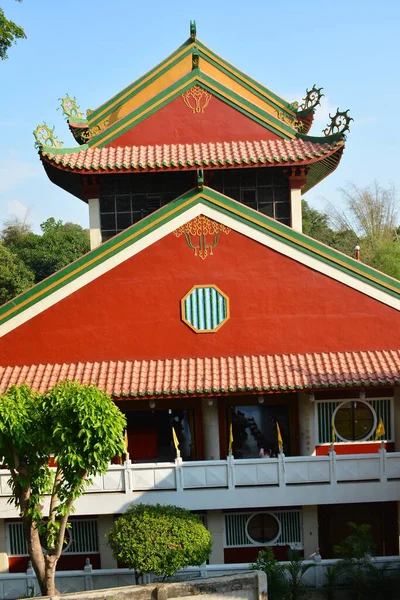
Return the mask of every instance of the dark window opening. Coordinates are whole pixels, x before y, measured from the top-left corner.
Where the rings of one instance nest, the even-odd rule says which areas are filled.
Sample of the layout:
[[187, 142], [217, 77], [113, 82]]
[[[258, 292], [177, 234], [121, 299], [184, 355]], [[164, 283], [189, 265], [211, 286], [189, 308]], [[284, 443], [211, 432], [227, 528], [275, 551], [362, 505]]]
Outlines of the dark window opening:
[[289, 226], [291, 218], [290, 209], [290, 190], [287, 176], [278, 169], [264, 167], [251, 169], [229, 169], [218, 171], [206, 171], [206, 185], [276, 220]]
[[178, 197], [196, 185], [196, 171], [174, 173], [126, 174], [106, 176], [101, 180], [100, 197], [100, 217], [102, 240], [103, 242], [124, 230]]

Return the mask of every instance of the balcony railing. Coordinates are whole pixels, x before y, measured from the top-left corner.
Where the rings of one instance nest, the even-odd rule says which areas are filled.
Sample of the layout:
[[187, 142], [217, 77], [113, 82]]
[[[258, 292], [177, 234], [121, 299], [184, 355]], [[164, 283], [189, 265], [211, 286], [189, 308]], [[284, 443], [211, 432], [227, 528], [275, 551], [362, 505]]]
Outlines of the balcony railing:
[[[285, 457], [282, 453], [276, 458], [235, 459], [231, 456], [224, 460], [217, 460], [184, 462], [177, 458], [174, 463], [158, 463], [138, 464], [128, 461], [121, 465], [110, 465], [106, 474], [96, 477], [87, 489], [87, 493], [112, 492], [129, 493], [155, 491], [172, 491], [224, 489], [228, 490], [253, 487], [284, 488], [292, 488], [300, 486], [340, 486], [344, 484], [366, 482], [382, 483], [400, 479], [400, 453], [388, 453], [382, 447], [377, 454], [353, 455], [337, 455], [333, 450], [327, 456], [309, 456]], [[10, 476], [8, 471], [0, 470], [0, 496], [11, 496], [11, 491], [7, 483]]]

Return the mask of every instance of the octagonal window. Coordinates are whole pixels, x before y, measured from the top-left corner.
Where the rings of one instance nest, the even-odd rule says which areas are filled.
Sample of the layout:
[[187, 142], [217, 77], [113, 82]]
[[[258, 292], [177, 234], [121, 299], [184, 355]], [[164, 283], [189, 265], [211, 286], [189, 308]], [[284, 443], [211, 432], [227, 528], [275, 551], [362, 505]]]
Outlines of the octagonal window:
[[182, 300], [181, 304], [182, 320], [193, 330], [198, 333], [206, 333], [215, 332], [229, 319], [229, 299], [216, 285], [205, 285], [203, 286], [194, 286]]

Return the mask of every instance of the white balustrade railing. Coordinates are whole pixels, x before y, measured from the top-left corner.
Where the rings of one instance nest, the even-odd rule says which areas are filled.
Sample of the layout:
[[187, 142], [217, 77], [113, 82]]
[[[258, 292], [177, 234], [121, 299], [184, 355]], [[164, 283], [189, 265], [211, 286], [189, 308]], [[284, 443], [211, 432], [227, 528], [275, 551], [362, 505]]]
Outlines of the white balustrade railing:
[[[83, 570], [65, 571], [57, 571], [56, 576], [56, 585], [61, 594], [133, 585], [136, 583], [133, 571], [128, 569], [93, 569], [88, 559], [86, 559], [86, 565]], [[0, 574], [0, 600], [21, 598], [40, 595], [39, 588], [33, 569], [29, 567], [25, 573], [7, 574]], [[169, 581], [183, 581], [206, 577], [211, 577], [244, 573], [250, 569], [250, 563], [242, 563], [238, 564], [214, 564], [208, 565], [204, 564], [198, 567], [191, 567], [178, 571]], [[312, 566], [305, 574], [304, 581], [308, 588], [322, 588], [327, 586], [327, 568], [336, 564], [338, 559], [321, 559], [320, 554], [316, 554], [310, 559], [303, 562]], [[371, 564], [378, 568], [396, 572], [400, 566], [400, 556], [390, 556], [388, 557], [376, 557], [371, 559]], [[156, 577], [152, 575], [145, 575], [141, 583], [149, 583], [165, 580], [161, 577]]]
[[[308, 456], [286, 457], [283, 453], [274, 458], [234, 459], [231, 455], [226, 460], [198, 461], [184, 462], [179, 458], [175, 462], [138, 464], [127, 461], [122, 465], [110, 465], [106, 474], [96, 477], [87, 489], [87, 493], [112, 492], [138, 492], [162, 490], [179, 492], [187, 490], [224, 488], [228, 489], [258, 486], [266, 486], [279, 488], [293, 485], [338, 485], [351, 482], [384, 482], [392, 480], [400, 480], [400, 453], [389, 453], [382, 447], [378, 453], [361, 455], [338, 455], [333, 451], [324, 456]], [[7, 482], [10, 476], [7, 470], [0, 470], [0, 496], [6, 497], [12, 495]]]

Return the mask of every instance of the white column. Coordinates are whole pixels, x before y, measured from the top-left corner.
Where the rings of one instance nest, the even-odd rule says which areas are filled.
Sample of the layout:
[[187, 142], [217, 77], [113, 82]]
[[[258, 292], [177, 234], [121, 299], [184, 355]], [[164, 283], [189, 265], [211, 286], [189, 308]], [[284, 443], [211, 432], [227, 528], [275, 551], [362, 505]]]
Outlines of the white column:
[[101, 244], [101, 239], [100, 216], [100, 205], [99, 198], [93, 198], [88, 200], [89, 212], [90, 241], [91, 250], [97, 247]]
[[318, 513], [317, 506], [313, 505], [303, 506], [302, 517], [303, 515], [303, 530], [304, 552], [304, 558], [308, 559], [319, 549], [318, 526]]
[[98, 534], [99, 548], [101, 564], [101, 568], [104, 569], [111, 568], [109, 569], [117, 568], [117, 561], [113, 557], [110, 547], [108, 546], [107, 539], [106, 535], [114, 524], [114, 520], [112, 515], [99, 515], [97, 522]]
[[309, 399], [309, 393], [299, 392], [298, 397], [299, 420], [300, 454], [302, 456], [309, 456], [314, 454], [316, 442], [315, 435], [315, 421], [314, 404]]
[[218, 407], [217, 400], [208, 398], [208, 399], [202, 398], [202, 405], [203, 435], [204, 457], [205, 460], [220, 460], [219, 432]]
[[1, 518], [0, 523], [0, 573], [6, 573], [9, 571], [8, 560], [7, 548], [5, 520]]
[[225, 521], [223, 512], [220, 510], [207, 511], [207, 528], [210, 532], [212, 536], [212, 551], [209, 560], [210, 564], [224, 564], [224, 527]]
[[291, 226], [295, 231], [302, 232], [302, 216], [301, 193], [301, 189], [291, 189], [290, 193], [291, 209]]
[[395, 388], [394, 391], [394, 425], [395, 447], [395, 451], [398, 452], [400, 451], [400, 388]]

